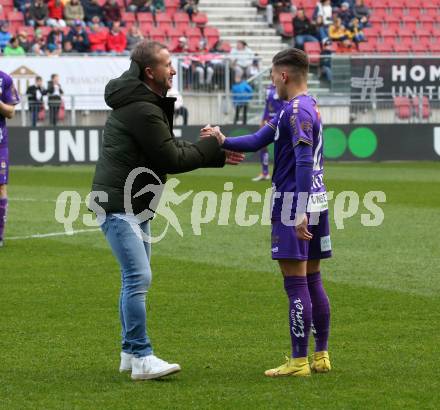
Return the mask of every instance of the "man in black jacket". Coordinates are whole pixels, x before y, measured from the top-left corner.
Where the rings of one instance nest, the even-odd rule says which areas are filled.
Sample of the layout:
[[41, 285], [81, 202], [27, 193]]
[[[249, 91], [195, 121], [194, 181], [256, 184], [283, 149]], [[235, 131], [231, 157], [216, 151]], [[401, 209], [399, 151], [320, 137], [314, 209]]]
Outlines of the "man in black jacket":
[[318, 40], [315, 36], [315, 29], [310, 20], [306, 17], [304, 9], [301, 8], [297, 10], [297, 13], [292, 22], [294, 30], [294, 47], [304, 50], [304, 42], [318, 42]]
[[242, 155], [223, 151], [214, 136], [192, 143], [175, 139], [173, 134], [174, 98], [166, 98], [167, 91], [172, 87], [173, 77], [176, 73], [167, 48], [161, 43], [144, 41], [136, 46], [131, 55], [131, 64], [129, 70], [107, 84], [105, 92], [105, 101], [113, 109], [105, 125], [102, 149], [93, 180], [91, 209], [96, 212], [103, 231], [121, 267], [122, 281], [120, 300], [120, 316], [122, 328], [122, 345], [120, 371], [130, 371], [133, 379], [141, 380], [157, 378], [180, 371], [180, 365], [167, 363], [155, 356], [146, 330], [145, 296], [151, 282], [150, 251], [149, 235], [149, 220], [153, 215], [167, 174], [186, 172], [203, 167], [223, 167], [225, 163], [235, 164], [243, 159]]
[[43, 81], [42, 77], [38, 76], [35, 79], [35, 85], [29, 86], [26, 92], [27, 98], [28, 98], [29, 108], [31, 114], [31, 118], [32, 126], [35, 127], [37, 123], [40, 110], [43, 108], [43, 97], [47, 92], [43, 86]]

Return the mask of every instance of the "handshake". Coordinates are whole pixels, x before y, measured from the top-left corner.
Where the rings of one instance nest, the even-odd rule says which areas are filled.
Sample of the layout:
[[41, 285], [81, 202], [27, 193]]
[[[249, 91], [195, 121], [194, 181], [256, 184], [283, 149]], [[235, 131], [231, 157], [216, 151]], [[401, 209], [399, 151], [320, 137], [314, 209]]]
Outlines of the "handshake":
[[[200, 134], [200, 138], [214, 137], [216, 138], [220, 146], [223, 146], [226, 138], [224, 134], [223, 134], [218, 126], [213, 127], [208, 124], [208, 125], [201, 129]], [[225, 150], [226, 155], [226, 159], [225, 163], [231, 165], [237, 165], [243, 161], [246, 156], [242, 153], [235, 152], [233, 151]]]

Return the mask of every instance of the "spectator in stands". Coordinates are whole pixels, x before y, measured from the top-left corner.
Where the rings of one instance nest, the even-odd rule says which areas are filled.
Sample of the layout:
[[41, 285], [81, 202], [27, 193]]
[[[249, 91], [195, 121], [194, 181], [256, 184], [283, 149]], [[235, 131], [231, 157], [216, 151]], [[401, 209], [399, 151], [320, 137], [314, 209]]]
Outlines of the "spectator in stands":
[[333, 50], [332, 49], [332, 44], [331, 40], [327, 39], [323, 41], [322, 50], [320, 54], [320, 77], [330, 82], [332, 81], [332, 71], [331, 66]]
[[96, 24], [91, 25], [89, 34], [88, 34], [90, 46], [90, 51], [96, 53], [102, 53], [107, 51], [108, 29], [99, 25], [99, 23], [94, 23]]
[[64, 15], [64, 4], [62, 0], [50, 0], [47, 4], [48, 10], [48, 15], [49, 17], [47, 21], [47, 25], [52, 26], [58, 25], [62, 27], [66, 27], [66, 23], [63, 19]]
[[266, 20], [270, 27], [273, 27], [274, 22], [278, 22], [278, 17], [281, 12], [293, 12], [292, 5], [290, 0], [269, 0], [266, 9]]
[[312, 24], [313, 24], [315, 30], [316, 36], [321, 42], [325, 39], [328, 38], [328, 31], [327, 27], [324, 26], [323, 21], [323, 17], [321, 16], [317, 16], [315, 20], [314, 20]]
[[351, 42], [349, 38], [349, 31], [343, 26], [342, 21], [339, 17], [335, 16], [334, 21], [334, 22], [329, 28], [329, 38], [333, 41], [337, 41], [339, 42], [347, 48], [351, 46]]
[[43, 100], [43, 96], [47, 94], [46, 90], [43, 86], [43, 81], [42, 77], [38, 76], [35, 79], [35, 84], [28, 87], [26, 93], [28, 100], [29, 106], [29, 110], [31, 114], [31, 122], [34, 128], [37, 124], [39, 114], [41, 109], [44, 109]]
[[119, 6], [116, 1], [117, 0], [106, 0], [106, 1], [103, 6], [103, 20], [108, 27], [111, 27], [113, 23], [114, 22], [118, 21], [119, 23], [121, 20], [121, 12]]
[[180, 0], [180, 9], [184, 11], [189, 15], [190, 19], [191, 19], [193, 14], [197, 14], [198, 12], [198, 0]]
[[350, 10], [350, 5], [347, 1], [343, 1], [345, 2], [342, 2], [341, 7], [337, 15], [341, 20], [343, 25], [347, 28], [349, 27], [351, 22], [354, 17], [354, 15], [351, 9]]
[[20, 45], [17, 37], [11, 37], [9, 43], [3, 50], [3, 55], [6, 56], [23, 56], [26, 54], [25, 51]]
[[182, 36], [180, 37], [179, 37], [177, 45], [176, 45], [172, 51], [174, 53], [188, 53], [189, 51], [188, 41], [186, 37]]
[[144, 37], [141, 31], [137, 26], [134, 25], [129, 28], [127, 38], [127, 43], [126, 48], [128, 51], [132, 51], [136, 45], [138, 43], [144, 39]]
[[369, 19], [371, 12], [369, 8], [364, 4], [364, 0], [356, 0], [353, 10], [354, 17], [358, 18], [360, 22], [363, 27], [367, 26], [369, 23]]
[[253, 51], [249, 48], [246, 42], [242, 40], [238, 40], [236, 46], [236, 47], [231, 50], [230, 56], [235, 75], [235, 79], [239, 78], [240, 80], [249, 76], [249, 71], [253, 61], [255, 55]]
[[49, 110], [50, 122], [51, 125], [55, 126], [57, 125], [58, 117], [62, 102], [63, 91], [59, 82], [59, 76], [56, 74], [52, 74], [51, 79], [48, 83], [47, 90], [49, 106]]
[[249, 71], [249, 75], [250, 77], [254, 77], [256, 75], [260, 72], [260, 61], [257, 54], [255, 54], [255, 57], [257, 58], [254, 58], [251, 66]]
[[2, 52], [7, 45], [12, 37], [11, 33], [9, 31], [9, 26], [8, 22], [2, 22], [0, 26], [0, 49]]
[[97, 16], [101, 22], [102, 20], [103, 22], [103, 10], [99, 2], [99, 0], [82, 0], [82, 4], [86, 23], [91, 24], [93, 17]]
[[65, 38], [66, 40], [64, 33], [61, 28], [61, 27], [57, 25], [52, 28], [52, 29], [47, 38], [47, 48], [52, 51], [57, 50], [61, 52]]
[[359, 21], [359, 19], [355, 18], [354, 18], [351, 23], [349, 29], [349, 36], [352, 41], [356, 44], [360, 42], [365, 41], [365, 36]]
[[46, 4], [44, 4], [43, 0], [34, 0], [34, 2], [31, 6], [29, 12], [29, 24], [34, 27], [44, 26], [46, 25], [46, 21], [49, 17], [48, 12], [48, 8]]
[[36, 33], [35, 41], [31, 49], [32, 53], [38, 56], [42, 56], [46, 55], [46, 43], [44, 37], [41, 33]]
[[81, 53], [89, 51], [89, 41], [87, 33], [84, 28], [82, 21], [78, 20], [74, 22], [74, 26], [71, 29], [66, 39], [71, 42], [74, 50]]
[[183, 100], [182, 96], [179, 92], [178, 90], [173, 88], [168, 91], [167, 96], [169, 97], [176, 98], [176, 100], [174, 106], [174, 117], [175, 121], [179, 116], [182, 116], [184, 126], [188, 125], [188, 119], [189, 115], [188, 110], [183, 104]]
[[67, 40], [65, 41], [64, 41], [62, 54], [70, 54], [74, 52], [73, 47], [71, 41]]
[[130, 4], [128, 6], [128, 11], [133, 12], [149, 12], [153, 11], [152, 8], [152, 0], [131, 0]]
[[161, 12], [165, 12], [166, 8], [165, 5], [164, 0], [153, 0], [152, 3], [152, 12], [154, 13]]
[[71, 26], [73, 25], [75, 20], [79, 20], [83, 21], [85, 17], [85, 15], [83, 7], [79, 1], [80, 0], [70, 0], [69, 2], [65, 4], [64, 11], [64, 15], [67, 25]]
[[323, 24], [327, 29], [333, 22], [333, 10], [329, 0], [321, 0], [317, 5], [314, 11], [313, 16], [313, 20], [316, 20], [318, 16], [321, 16], [323, 20]]
[[107, 51], [117, 53], [121, 53], [125, 51], [127, 41], [125, 33], [121, 30], [119, 21], [114, 21], [112, 27], [107, 38]]
[[293, 19], [293, 25], [295, 37], [294, 38], [294, 43], [295, 47], [303, 50], [305, 42], [318, 42], [318, 40], [315, 36], [316, 31], [315, 28], [310, 21], [306, 16], [303, 8], [299, 8], [296, 15]]
[[18, 33], [18, 35], [17, 35], [20, 46], [24, 49], [26, 53], [30, 51], [31, 47], [31, 43], [28, 38], [28, 34], [25, 29], [21, 29]]
[[29, 13], [31, 6], [31, 0], [14, 0], [14, 8], [23, 13], [23, 14], [26, 24], [29, 24]]
[[235, 77], [235, 83], [232, 87], [232, 100], [235, 107], [235, 111], [234, 124], [238, 124], [241, 109], [243, 109], [243, 125], [247, 124], [247, 110], [249, 102], [252, 98], [253, 92], [252, 88], [247, 81], [240, 77]]

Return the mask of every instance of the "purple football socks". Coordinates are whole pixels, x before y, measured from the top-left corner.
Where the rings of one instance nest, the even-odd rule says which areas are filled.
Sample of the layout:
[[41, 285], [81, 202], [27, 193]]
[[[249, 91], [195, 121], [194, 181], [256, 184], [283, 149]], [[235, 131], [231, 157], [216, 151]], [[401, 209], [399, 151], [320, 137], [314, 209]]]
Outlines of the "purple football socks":
[[307, 278], [304, 276], [289, 276], [284, 278], [284, 286], [289, 299], [289, 312], [290, 330], [292, 346], [292, 358], [307, 357], [308, 347], [308, 340], [312, 319], [312, 307], [307, 282]]
[[330, 307], [328, 298], [322, 283], [320, 272], [317, 272], [312, 274], [307, 275], [308, 288], [312, 305], [312, 309], [313, 325], [316, 332], [315, 335], [315, 352], [328, 351], [328, 343], [330, 323]]

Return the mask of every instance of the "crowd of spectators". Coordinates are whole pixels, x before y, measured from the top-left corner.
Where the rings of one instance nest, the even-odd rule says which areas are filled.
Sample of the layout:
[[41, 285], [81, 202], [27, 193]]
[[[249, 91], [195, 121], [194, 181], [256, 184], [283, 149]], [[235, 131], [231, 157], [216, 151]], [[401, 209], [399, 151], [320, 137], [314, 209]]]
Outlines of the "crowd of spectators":
[[[153, 22], [158, 13], [166, 13], [165, 0], [159, 0], [14, 0], [14, 9], [23, 14], [23, 24], [18, 27], [0, 19], [0, 53], [6, 56], [31, 54], [52, 56], [69, 53], [95, 53], [128, 54], [138, 42], [148, 35], [148, 31], [141, 27], [134, 16], [138, 13], [151, 13]], [[194, 15], [198, 13], [198, 0], [176, 0], [176, 13], [188, 14], [190, 21]], [[199, 51], [192, 47], [182, 51]], [[169, 44], [174, 48], [176, 43]]]
[[343, 47], [348, 49], [365, 40], [363, 28], [369, 26], [370, 9], [364, 4], [364, 0], [342, 1], [321, 0], [316, 6], [310, 20], [306, 15], [303, 9], [293, 10], [294, 45], [299, 48], [303, 48], [305, 42], [319, 42], [324, 45], [328, 40], [339, 43]]

